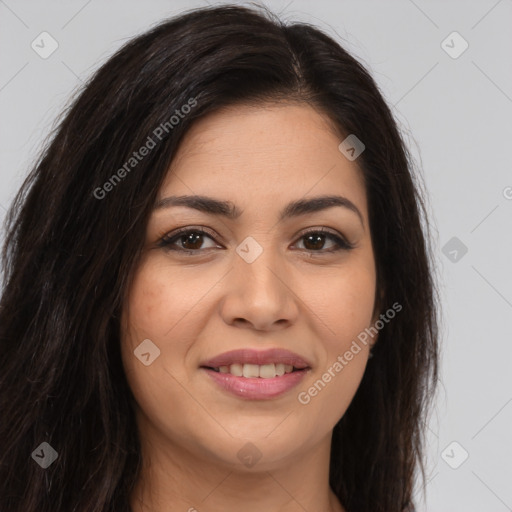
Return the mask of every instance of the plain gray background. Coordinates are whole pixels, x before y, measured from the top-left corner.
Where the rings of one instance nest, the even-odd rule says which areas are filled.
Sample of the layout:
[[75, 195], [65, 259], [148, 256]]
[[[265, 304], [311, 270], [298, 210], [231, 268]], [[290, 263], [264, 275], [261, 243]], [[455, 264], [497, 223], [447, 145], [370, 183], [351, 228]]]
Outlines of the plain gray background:
[[[434, 244], [441, 283], [443, 328], [442, 335], [442, 373], [436, 408], [429, 425], [427, 505], [419, 503], [419, 511], [475, 511], [498, 512], [512, 510], [512, 368], [512, 276], [509, 265], [512, 260], [512, 128], [512, 0], [450, 1], [402, 0], [391, 1], [267, 0], [264, 4], [286, 19], [310, 22], [327, 31], [368, 67], [394, 112], [425, 179], [435, 236]], [[50, 131], [54, 121], [74, 90], [123, 43], [165, 18], [214, 1], [42, 1], [0, 0], [0, 150], [1, 160], [0, 220]], [[59, 43], [56, 51], [44, 60], [30, 45], [45, 30]]]

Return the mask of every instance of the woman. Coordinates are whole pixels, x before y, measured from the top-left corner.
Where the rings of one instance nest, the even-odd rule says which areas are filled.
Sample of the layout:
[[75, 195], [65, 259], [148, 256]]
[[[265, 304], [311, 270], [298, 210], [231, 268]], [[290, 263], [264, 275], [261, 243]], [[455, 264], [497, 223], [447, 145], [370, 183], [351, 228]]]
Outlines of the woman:
[[423, 466], [424, 424], [437, 379], [438, 350], [435, 288], [424, 205], [410, 168], [410, 159], [393, 118], [369, 73], [335, 41], [314, 27], [302, 24], [284, 25], [269, 12], [228, 5], [195, 10], [165, 22], [129, 42], [94, 75], [64, 117], [54, 137], [14, 200], [7, 218], [3, 267], [5, 280], [0, 311], [0, 403], [4, 419], [0, 427], [0, 509], [12, 512], [70, 511], [249, 511], [396, 512], [413, 510], [414, 478]]

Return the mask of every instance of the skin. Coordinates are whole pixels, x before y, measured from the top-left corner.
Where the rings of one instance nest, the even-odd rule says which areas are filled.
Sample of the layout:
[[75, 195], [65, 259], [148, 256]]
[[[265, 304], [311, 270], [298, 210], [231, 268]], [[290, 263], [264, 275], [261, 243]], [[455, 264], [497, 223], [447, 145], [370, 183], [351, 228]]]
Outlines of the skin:
[[[127, 378], [136, 400], [136, 414], [145, 466], [132, 497], [132, 511], [247, 512], [345, 511], [328, 485], [329, 452], [333, 427], [344, 414], [356, 392], [365, 371], [371, 340], [306, 406], [298, 401], [297, 394], [310, 388], [375, 320], [376, 270], [368, 220], [367, 199], [361, 171], [337, 149], [342, 139], [324, 115], [308, 105], [279, 103], [256, 107], [240, 106], [213, 113], [197, 121], [185, 136], [157, 198], [194, 194], [232, 201], [243, 213], [236, 221], [181, 206], [154, 210], [147, 227], [146, 246], [123, 310], [121, 337], [122, 356]], [[299, 386], [271, 400], [243, 400], [220, 389], [199, 366], [202, 361], [237, 348], [277, 348], [286, 348], [311, 361], [311, 369]], [[354, 202], [363, 219], [347, 208], [335, 207], [278, 222], [278, 212], [292, 200], [339, 194]], [[192, 255], [157, 247], [161, 237], [187, 226], [208, 228], [214, 233], [192, 241], [178, 237], [173, 246], [197, 251]], [[337, 245], [329, 236], [310, 242], [303, 234], [304, 229], [324, 227], [354, 244], [354, 249], [326, 252]], [[150, 339], [160, 350], [160, 355], [146, 367], [133, 353], [144, 339]], [[254, 262], [248, 264], [235, 250], [250, 235], [264, 250]], [[241, 463], [236, 453], [250, 441], [263, 456], [250, 468]]]

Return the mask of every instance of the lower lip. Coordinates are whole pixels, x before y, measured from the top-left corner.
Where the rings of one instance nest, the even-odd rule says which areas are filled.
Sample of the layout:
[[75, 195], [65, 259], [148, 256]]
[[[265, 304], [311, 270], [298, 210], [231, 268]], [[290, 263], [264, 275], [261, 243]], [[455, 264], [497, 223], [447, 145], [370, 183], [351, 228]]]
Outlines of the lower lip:
[[261, 400], [275, 398], [287, 392], [299, 384], [305, 376], [308, 370], [301, 370], [287, 373], [282, 376], [271, 378], [252, 378], [238, 377], [228, 373], [221, 373], [205, 368], [200, 368], [203, 370], [223, 389], [240, 398], [251, 400]]

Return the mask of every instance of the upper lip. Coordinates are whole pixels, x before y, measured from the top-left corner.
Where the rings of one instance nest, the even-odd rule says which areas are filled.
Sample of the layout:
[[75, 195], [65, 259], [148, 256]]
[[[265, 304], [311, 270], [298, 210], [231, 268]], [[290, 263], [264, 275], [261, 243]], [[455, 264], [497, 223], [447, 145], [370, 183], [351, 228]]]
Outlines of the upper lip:
[[310, 363], [297, 354], [284, 349], [275, 348], [265, 350], [243, 349], [234, 350], [223, 353], [208, 360], [204, 361], [199, 365], [202, 367], [217, 368], [221, 366], [229, 366], [236, 363], [243, 364], [251, 364], [262, 365], [274, 363], [279, 363], [293, 366], [298, 369], [310, 368]]

